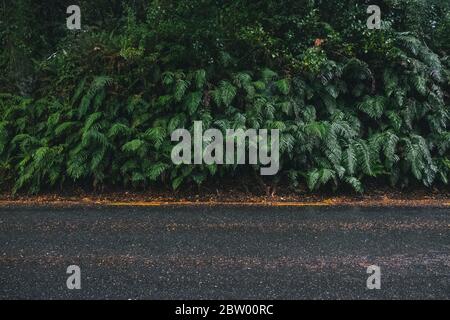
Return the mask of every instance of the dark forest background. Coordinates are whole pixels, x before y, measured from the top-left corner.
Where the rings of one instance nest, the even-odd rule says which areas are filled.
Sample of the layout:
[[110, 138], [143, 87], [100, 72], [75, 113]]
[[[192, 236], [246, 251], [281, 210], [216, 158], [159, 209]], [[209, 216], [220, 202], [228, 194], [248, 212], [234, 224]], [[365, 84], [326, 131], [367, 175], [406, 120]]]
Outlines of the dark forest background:
[[[347, 189], [361, 192], [370, 184], [405, 186], [445, 186], [450, 178], [450, 107], [450, 2], [446, 0], [324, 1], [318, 0], [236, 1], [206, 0], [64, 1], [0, 0], [0, 185], [3, 190], [35, 193], [45, 190], [59, 190], [67, 187], [141, 189], [152, 187], [177, 189], [181, 187], [233, 180], [238, 184], [265, 186], [283, 184], [293, 189], [305, 186], [312, 190]], [[281, 130], [281, 171], [274, 177], [259, 177], [259, 166], [175, 166], [169, 157], [173, 146], [169, 135], [177, 128], [192, 128], [194, 120], [202, 120], [205, 128], [276, 128]], [[67, 6], [79, 4], [82, 14], [82, 30], [73, 32], [66, 28]], [[382, 11], [382, 30], [369, 30], [366, 25], [369, 4], [378, 4]]]

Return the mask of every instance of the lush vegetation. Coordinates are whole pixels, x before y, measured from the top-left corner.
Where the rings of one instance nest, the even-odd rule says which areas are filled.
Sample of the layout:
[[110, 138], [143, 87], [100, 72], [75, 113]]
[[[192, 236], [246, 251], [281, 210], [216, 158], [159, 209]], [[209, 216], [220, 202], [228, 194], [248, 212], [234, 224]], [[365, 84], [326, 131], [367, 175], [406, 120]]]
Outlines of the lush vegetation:
[[[45, 189], [57, 189], [74, 186], [86, 188], [96, 187], [146, 188], [152, 186], [173, 188], [234, 178], [237, 183], [274, 185], [283, 181], [294, 188], [305, 184], [312, 190], [323, 188], [352, 188], [360, 193], [370, 181], [398, 186], [417, 185], [433, 186], [446, 185], [450, 177], [450, 99], [450, 5], [447, 0], [323, 1], [319, 0], [255, 1], [190, 0], [78, 1], [82, 11], [82, 31], [66, 30], [66, 8], [74, 1], [48, 1], [17, 0], [1, 2], [0, 37], [0, 183], [5, 190], [37, 193]], [[261, 179], [258, 166], [173, 165], [170, 156], [173, 145], [169, 133], [178, 128], [192, 128], [194, 120], [202, 120], [205, 126], [224, 130], [228, 128], [277, 128], [281, 130], [281, 170], [277, 176]], [[369, 30], [366, 25], [368, 4], [378, 4], [382, 8], [383, 30]]]

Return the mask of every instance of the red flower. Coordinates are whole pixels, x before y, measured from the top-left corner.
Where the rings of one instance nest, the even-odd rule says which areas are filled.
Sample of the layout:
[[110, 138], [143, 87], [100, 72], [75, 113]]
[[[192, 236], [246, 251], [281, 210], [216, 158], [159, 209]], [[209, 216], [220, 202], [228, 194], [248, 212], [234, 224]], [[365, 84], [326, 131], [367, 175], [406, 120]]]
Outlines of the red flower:
[[319, 47], [326, 41], [323, 39], [317, 38], [319, 39], [316, 39], [314, 43], [315, 47]]

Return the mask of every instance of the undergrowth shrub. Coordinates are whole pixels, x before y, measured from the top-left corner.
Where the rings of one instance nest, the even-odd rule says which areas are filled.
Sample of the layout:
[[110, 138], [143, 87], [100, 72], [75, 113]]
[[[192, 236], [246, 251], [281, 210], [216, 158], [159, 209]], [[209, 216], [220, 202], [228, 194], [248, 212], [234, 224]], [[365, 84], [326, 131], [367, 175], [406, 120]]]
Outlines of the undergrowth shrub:
[[[35, 60], [36, 89], [32, 95], [22, 95], [5, 85], [0, 96], [0, 179], [2, 186], [15, 192], [23, 191], [37, 193], [43, 189], [60, 189], [67, 186], [135, 188], [139, 189], [155, 186], [177, 189], [184, 185], [197, 185], [231, 178], [242, 183], [268, 185], [284, 184], [296, 188], [304, 184], [311, 190], [347, 188], [362, 192], [369, 181], [389, 182], [393, 186], [423, 185], [428, 187], [447, 183], [450, 176], [449, 88], [450, 82], [448, 43], [436, 41], [447, 34], [441, 30], [431, 44], [419, 31], [409, 32], [402, 29], [411, 21], [383, 2], [388, 13], [382, 30], [365, 30], [365, 24], [349, 24], [333, 17], [329, 3], [305, 1], [268, 2], [264, 5], [246, 1], [237, 1], [227, 5], [219, 1], [179, 1], [176, 6], [168, 1], [151, 1], [146, 4], [136, 1], [134, 7], [117, 4], [119, 10], [103, 18], [113, 23], [113, 27], [87, 25], [85, 31], [62, 35], [51, 56]], [[186, 128], [192, 131], [194, 121], [202, 120], [204, 129], [277, 129], [281, 130], [280, 151], [281, 170], [276, 176], [260, 178], [258, 166], [174, 165], [170, 156], [173, 145], [169, 137], [175, 129]], [[346, 19], [365, 19], [365, 1], [346, 7], [343, 1], [338, 3]], [[440, 7], [437, 32], [448, 23], [448, 13]]]

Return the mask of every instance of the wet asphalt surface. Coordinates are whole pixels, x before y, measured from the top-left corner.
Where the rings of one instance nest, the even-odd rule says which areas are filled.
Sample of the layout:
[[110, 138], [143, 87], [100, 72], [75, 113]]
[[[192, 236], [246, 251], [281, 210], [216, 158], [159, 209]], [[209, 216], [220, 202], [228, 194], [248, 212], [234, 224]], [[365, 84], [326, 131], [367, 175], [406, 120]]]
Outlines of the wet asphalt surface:
[[[0, 208], [0, 299], [450, 299], [450, 208], [352, 208], [318, 207], [314, 208], [224, 207], [152, 207], [144, 208]], [[68, 290], [66, 285], [68, 265], [78, 265], [81, 269], [81, 290]], [[381, 290], [367, 290], [367, 268], [370, 264], [381, 267]]]

